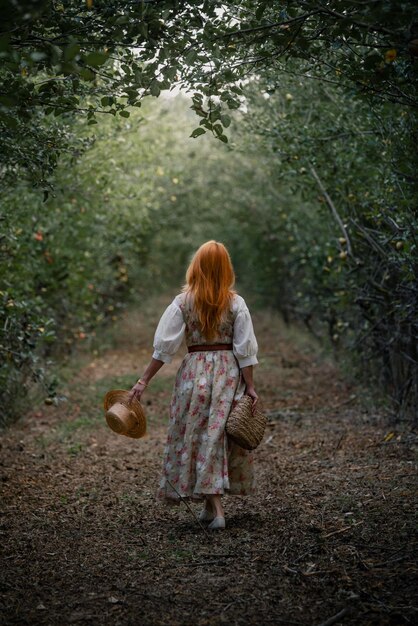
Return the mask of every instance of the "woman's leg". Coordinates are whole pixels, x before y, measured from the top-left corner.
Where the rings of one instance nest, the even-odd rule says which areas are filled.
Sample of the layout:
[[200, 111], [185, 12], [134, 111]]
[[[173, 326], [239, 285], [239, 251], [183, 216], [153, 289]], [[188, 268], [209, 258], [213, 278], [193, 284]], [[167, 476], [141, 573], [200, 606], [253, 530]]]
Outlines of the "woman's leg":
[[206, 496], [206, 500], [208, 504], [212, 507], [212, 510], [213, 514], [217, 517], [224, 517], [224, 512], [221, 501], [221, 496], [218, 494], [212, 494]]

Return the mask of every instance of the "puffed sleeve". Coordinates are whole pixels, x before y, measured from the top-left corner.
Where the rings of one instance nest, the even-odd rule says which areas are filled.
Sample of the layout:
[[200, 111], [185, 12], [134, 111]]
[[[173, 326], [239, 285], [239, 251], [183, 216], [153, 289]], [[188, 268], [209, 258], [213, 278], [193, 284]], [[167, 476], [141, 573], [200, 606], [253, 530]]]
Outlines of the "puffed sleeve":
[[236, 296], [236, 315], [234, 323], [233, 350], [241, 368], [259, 363], [256, 356], [258, 349], [257, 341], [254, 332], [251, 317], [247, 306], [242, 297]]
[[153, 358], [164, 362], [165, 363], [170, 363], [174, 354], [176, 353], [180, 346], [185, 333], [185, 323], [182, 312], [175, 298], [172, 303], [167, 308], [160, 319], [154, 337], [153, 348], [154, 346]]

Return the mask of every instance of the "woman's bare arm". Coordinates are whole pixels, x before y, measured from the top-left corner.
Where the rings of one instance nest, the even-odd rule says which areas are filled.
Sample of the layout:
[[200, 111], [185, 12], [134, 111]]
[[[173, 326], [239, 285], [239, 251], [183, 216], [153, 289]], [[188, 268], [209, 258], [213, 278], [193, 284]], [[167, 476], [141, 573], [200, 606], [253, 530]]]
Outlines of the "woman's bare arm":
[[245, 367], [244, 366], [241, 370], [246, 386], [245, 394], [250, 396], [253, 401], [252, 407], [254, 408], [258, 400], [258, 396], [256, 392], [254, 387], [253, 376], [253, 367], [252, 365]]
[[149, 364], [141, 378], [142, 383], [137, 382], [132, 388], [130, 393], [129, 402], [134, 396], [139, 401], [146, 387], [154, 376], [161, 368], [164, 364], [163, 361], [152, 358]]

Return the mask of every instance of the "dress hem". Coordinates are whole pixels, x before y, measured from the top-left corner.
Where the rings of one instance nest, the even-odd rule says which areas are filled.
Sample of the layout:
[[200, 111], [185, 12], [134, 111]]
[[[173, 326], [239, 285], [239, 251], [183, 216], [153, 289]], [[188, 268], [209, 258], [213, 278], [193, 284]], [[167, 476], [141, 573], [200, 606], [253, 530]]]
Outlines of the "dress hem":
[[164, 503], [171, 504], [180, 504], [181, 501], [185, 500], [195, 502], [202, 502], [206, 496], [211, 495], [218, 495], [222, 496], [226, 495], [231, 496], [249, 496], [254, 494], [255, 490], [245, 490], [237, 491], [225, 489], [220, 493], [205, 493], [177, 496], [176, 495], [172, 496], [158, 492], [156, 496], [157, 501]]

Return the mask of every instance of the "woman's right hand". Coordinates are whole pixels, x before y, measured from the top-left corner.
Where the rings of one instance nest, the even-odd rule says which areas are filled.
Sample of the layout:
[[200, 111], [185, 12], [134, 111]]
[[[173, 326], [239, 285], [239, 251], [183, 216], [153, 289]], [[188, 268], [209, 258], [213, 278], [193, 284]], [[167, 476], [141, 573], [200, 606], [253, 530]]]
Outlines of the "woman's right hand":
[[252, 400], [252, 411], [254, 412], [257, 403], [259, 399], [259, 398], [253, 386], [248, 387], [247, 385], [245, 392], [245, 395], [251, 396]]
[[143, 383], [139, 383], [137, 382], [132, 388], [129, 395], [129, 403], [131, 402], [134, 397], [135, 397], [139, 402], [143, 392], [145, 391], [146, 385]]

